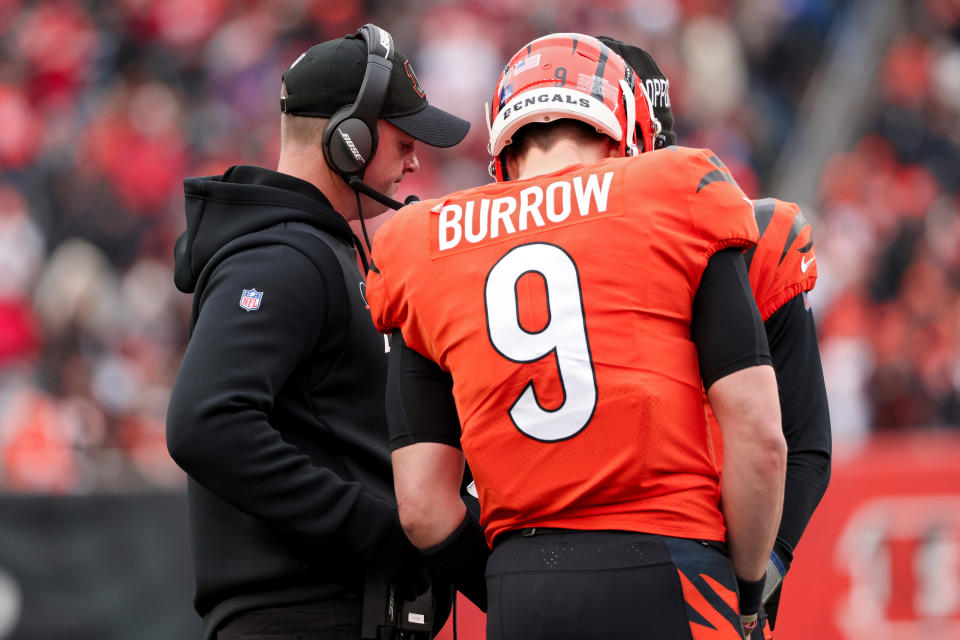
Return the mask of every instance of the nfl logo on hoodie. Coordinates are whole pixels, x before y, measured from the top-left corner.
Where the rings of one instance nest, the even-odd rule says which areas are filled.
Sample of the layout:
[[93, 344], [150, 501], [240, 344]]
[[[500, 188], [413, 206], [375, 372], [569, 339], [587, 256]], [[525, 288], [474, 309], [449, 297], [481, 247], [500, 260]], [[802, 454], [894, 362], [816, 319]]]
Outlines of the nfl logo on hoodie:
[[242, 292], [242, 296], [239, 305], [247, 311], [253, 311], [259, 309], [263, 293], [254, 289], [249, 290], [245, 289]]

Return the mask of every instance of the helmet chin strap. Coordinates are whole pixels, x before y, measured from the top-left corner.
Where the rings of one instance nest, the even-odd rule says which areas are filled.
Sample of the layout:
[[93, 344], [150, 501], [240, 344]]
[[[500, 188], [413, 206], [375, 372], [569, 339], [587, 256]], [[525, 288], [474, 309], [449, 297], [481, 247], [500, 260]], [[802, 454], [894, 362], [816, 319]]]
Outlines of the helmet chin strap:
[[638, 82], [640, 89], [643, 93], [648, 110], [651, 126], [651, 145], [649, 150], [653, 150], [655, 147], [657, 138], [662, 133], [662, 126], [659, 120], [655, 115], [653, 107], [653, 103], [647, 91], [645, 86], [642, 82]]
[[[503, 182], [509, 179], [506, 176], [500, 155], [498, 155], [488, 164], [488, 174], [498, 182]], [[493, 154], [492, 138], [491, 104], [485, 101], [484, 105], [486, 125], [488, 130], [488, 153]]]
[[639, 155], [639, 151], [636, 139], [636, 103], [633, 91], [625, 80], [621, 79], [619, 82], [623, 95], [623, 99], [625, 104], [626, 126], [622, 135], [625, 142], [625, 156], [634, 156]]

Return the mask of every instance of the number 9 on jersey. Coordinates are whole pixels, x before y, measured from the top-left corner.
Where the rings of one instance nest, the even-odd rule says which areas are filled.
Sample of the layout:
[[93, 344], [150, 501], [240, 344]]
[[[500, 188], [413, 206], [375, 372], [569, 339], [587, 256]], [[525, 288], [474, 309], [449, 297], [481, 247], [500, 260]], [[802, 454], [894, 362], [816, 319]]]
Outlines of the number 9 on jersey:
[[[515, 247], [503, 256], [489, 272], [485, 286], [485, 307], [489, 339], [494, 348], [504, 357], [513, 362], [530, 363], [555, 354], [563, 396], [563, 403], [554, 410], [544, 409], [537, 397], [533, 380], [529, 381], [508, 412], [518, 430], [536, 440], [550, 442], [565, 440], [578, 434], [591, 420], [597, 404], [597, 387], [588, 341], [578, 269], [571, 256], [558, 246], [544, 243], [533, 243]], [[548, 319], [545, 327], [537, 332], [529, 332], [521, 326], [517, 294], [517, 283], [523, 275], [533, 272], [540, 274], [546, 283]]]

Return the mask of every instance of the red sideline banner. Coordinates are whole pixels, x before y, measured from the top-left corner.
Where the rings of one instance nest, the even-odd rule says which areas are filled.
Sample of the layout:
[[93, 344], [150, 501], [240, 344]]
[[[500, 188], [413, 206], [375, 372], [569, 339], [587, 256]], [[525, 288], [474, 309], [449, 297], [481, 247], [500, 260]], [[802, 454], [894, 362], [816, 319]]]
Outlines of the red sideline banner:
[[877, 438], [848, 459], [835, 457], [830, 486], [795, 554], [794, 563], [784, 584], [781, 613], [775, 635], [776, 640], [861, 640], [943, 640], [960, 638], [960, 436], [924, 433], [924, 435]]
[[[960, 434], [923, 434], [919, 435], [876, 438], [854, 453], [835, 456], [830, 486], [798, 549], [784, 586], [775, 640], [960, 640]], [[460, 595], [457, 616], [458, 640], [484, 640], [485, 616]], [[439, 636], [439, 640], [453, 640], [451, 618]]]

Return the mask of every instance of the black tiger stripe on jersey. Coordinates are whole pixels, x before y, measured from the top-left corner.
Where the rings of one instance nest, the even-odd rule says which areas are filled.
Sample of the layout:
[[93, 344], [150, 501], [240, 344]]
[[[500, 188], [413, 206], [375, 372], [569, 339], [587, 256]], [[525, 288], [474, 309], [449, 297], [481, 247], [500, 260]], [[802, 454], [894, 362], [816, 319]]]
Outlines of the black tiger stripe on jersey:
[[708, 159], [713, 165], [723, 169], [727, 169], [726, 165], [721, 161], [717, 155], [713, 155]]
[[698, 192], [710, 184], [715, 182], [724, 181], [734, 185], [738, 186], [729, 171], [725, 169], [717, 169], [706, 174], [701, 178], [696, 191]]
[[576, 53], [577, 48], [579, 43], [579, 38], [575, 37], [573, 37], [573, 44], [572, 53]]
[[[786, 256], [790, 246], [795, 241], [798, 236], [809, 224], [802, 212], [798, 210], [792, 224], [784, 245], [778, 264], [783, 262], [783, 260]], [[806, 247], [806, 251], [800, 251], [803, 253], [809, 251], [812, 244], [812, 233], [811, 240]]]
[[[753, 201], [754, 213], [758, 227], [759, 232], [758, 237], [758, 244], [767, 229], [773, 217], [775, 209], [775, 202], [773, 198], [765, 198]], [[756, 245], [744, 252], [744, 258], [749, 271], [756, 248]]]
[[697, 193], [706, 186], [714, 182], [721, 181], [726, 181], [736, 185], [736, 183], [725, 164], [721, 161], [717, 155], [712, 155], [709, 159], [710, 163], [719, 168], [707, 174], [702, 178], [697, 189]]
[[775, 210], [775, 200], [771, 197], [754, 201], [754, 212], [758, 227], [759, 232], [758, 239], [763, 236], [771, 221]]

